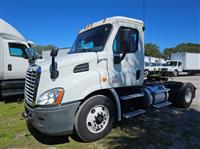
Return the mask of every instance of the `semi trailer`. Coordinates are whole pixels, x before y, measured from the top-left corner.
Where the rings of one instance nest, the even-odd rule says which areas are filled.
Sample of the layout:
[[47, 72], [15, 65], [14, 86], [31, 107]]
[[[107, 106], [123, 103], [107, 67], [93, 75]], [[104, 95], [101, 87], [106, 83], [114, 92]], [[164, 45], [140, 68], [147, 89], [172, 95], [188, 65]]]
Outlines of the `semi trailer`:
[[28, 41], [23, 37], [21, 33], [20, 33], [12, 26], [5, 21], [1, 19], [0, 20], [0, 99], [4, 98], [4, 97], [20, 95], [24, 95], [24, 87], [25, 81], [26, 71], [29, 65], [28, 62], [28, 53], [29, 49], [33, 44], [33, 42], [29, 41]]
[[188, 108], [191, 104], [195, 96], [195, 87], [190, 83], [185, 83], [169, 81], [165, 78], [157, 77], [148, 77], [145, 81], [144, 76], [144, 24], [142, 21], [125, 17], [111, 17], [89, 25], [82, 29], [79, 33], [70, 51], [66, 56], [56, 57], [58, 53], [59, 49], [56, 48], [52, 49], [51, 54], [52, 59], [38, 63], [31, 61], [30, 66], [27, 71], [25, 86], [25, 110], [22, 115], [26, 120], [29, 131], [33, 134], [36, 132], [47, 137], [70, 136], [76, 140], [86, 142], [92, 142], [100, 139], [106, 136], [112, 128], [114, 123], [123, 119], [127, 119], [145, 113], [147, 108], [161, 108], [172, 104], [177, 107]]

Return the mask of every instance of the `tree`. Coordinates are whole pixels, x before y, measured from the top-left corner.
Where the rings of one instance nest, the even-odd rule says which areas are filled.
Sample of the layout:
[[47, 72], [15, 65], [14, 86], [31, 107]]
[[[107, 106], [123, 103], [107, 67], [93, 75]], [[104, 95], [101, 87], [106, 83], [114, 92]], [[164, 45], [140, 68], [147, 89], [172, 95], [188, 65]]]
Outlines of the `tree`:
[[33, 48], [34, 49], [41, 55], [42, 53], [42, 51], [46, 51], [51, 50], [56, 46], [52, 45], [34, 45]]
[[163, 57], [165, 58], [169, 58], [172, 53], [183, 52], [199, 53], [200, 53], [200, 44], [188, 43], [181, 43], [180, 45], [179, 43], [176, 47], [172, 48], [168, 48], [164, 49], [163, 53]]
[[159, 48], [160, 47], [155, 44], [151, 43], [147, 43], [146, 45], [145, 43], [145, 56], [149, 56], [156, 57], [160, 58], [161, 57], [161, 53], [159, 49]]

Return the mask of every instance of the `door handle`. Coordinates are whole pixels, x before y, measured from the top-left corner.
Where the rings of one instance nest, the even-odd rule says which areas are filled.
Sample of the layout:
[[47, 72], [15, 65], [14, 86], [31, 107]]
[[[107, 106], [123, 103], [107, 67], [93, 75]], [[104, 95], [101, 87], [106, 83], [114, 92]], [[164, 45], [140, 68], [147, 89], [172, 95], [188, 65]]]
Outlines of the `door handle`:
[[8, 64], [8, 71], [12, 71], [12, 65], [10, 64]]

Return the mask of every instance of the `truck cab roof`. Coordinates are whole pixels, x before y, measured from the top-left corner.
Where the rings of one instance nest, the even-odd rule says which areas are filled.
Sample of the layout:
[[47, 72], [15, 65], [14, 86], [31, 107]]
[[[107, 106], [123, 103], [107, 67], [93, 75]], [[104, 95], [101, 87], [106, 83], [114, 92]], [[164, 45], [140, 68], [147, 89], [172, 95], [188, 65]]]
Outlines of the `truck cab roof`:
[[143, 26], [144, 26], [144, 22], [140, 20], [127, 17], [121, 16], [116, 16], [112, 17], [106, 18], [97, 22], [95, 22], [86, 26], [85, 28], [81, 29], [79, 33], [81, 33], [93, 28], [104, 24], [113, 24], [117, 22], [128, 22], [136, 24]]
[[20, 33], [11, 25], [2, 19], [0, 17], [0, 36], [4, 38], [4, 39], [13, 40], [22, 41], [26, 41], [26, 40], [21, 33]]

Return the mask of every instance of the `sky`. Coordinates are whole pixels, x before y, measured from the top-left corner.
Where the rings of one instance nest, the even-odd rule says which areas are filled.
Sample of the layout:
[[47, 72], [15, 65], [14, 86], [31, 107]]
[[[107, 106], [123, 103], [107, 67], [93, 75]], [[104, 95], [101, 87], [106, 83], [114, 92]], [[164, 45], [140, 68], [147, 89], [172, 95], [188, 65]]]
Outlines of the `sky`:
[[4, 19], [13, 26], [27, 39], [32, 41], [36, 44], [43, 45], [52, 44], [60, 48], [67, 47], [71, 47], [79, 30], [92, 23], [105, 18], [115, 16], [124, 16], [142, 20], [145, 22], [145, 43], [151, 42], [157, 44], [162, 52], [164, 48], [174, 47], [180, 43], [190, 42], [195, 43], [200, 43], [200, 0], [95, 0], [23, 0], [0, 0], [0, 18]]

